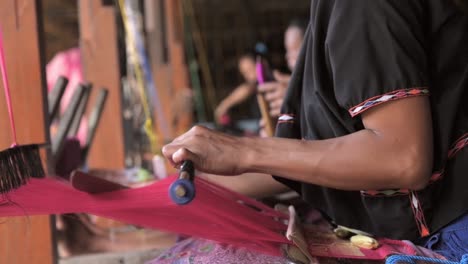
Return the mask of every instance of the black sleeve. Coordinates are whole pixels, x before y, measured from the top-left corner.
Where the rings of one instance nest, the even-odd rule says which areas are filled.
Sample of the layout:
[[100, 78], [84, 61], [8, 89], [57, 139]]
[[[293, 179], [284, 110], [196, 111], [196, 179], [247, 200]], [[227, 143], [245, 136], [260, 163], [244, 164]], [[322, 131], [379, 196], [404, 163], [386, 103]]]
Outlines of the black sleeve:
[[349, 111], [350, 115], [355, 116], [376, 105], [396, 99], [428, 94], [428, 65], [427, 52], [428, 46], [425, 31], [425, 13], [423, 0], [336, 0], [330, 19], [327, 35], [326, 46], [335, 94], [338, 104]]

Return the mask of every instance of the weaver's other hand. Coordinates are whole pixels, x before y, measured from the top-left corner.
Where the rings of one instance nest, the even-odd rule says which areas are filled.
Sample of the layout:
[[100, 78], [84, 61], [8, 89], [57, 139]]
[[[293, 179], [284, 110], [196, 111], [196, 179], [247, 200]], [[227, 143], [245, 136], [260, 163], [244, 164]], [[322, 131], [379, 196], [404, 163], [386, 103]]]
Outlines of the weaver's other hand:
[[276, 81], [272, 82], [267, 82], [258, 86], [258, 91], [265, 94], [265, 100], [268, 101], [270, 110], [270, 116], [274, 118], [278, 117], [280, 113], [281, 108], [288, 85], [290, 79], [290, 75], [285, 74], [275, 71], [274, 76]]
[[169, 144], [163, 147], [162, 151], [164, 156], [171, 162], [173, 166], [179, 166], [185, 160], [191, 160], [194, 164], [197, 170], [208, 173], [223, 175], [238, 175], [244, 173], [247, 167], [247, 159], [246, 154], [249, 148], [245, 138], [235, 137], [228, 135], [200, 126], [195, 126], [186, 133], [177, 138]]
[[222, 103], [215, 109], [215, 118], [217, 123], [220, 124], [222, 123], [222, 118], [228, 113], [229, 109], [230, 108], [226, 105]]

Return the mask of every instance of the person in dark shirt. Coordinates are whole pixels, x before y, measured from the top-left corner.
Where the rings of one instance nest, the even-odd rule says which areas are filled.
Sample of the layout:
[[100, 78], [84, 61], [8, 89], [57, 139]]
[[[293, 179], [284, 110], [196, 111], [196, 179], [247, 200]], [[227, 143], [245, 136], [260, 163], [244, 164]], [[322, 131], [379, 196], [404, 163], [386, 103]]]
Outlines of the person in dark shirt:
[[[215, 117], [217, 123], [223, 124], [223, 119], [228, 114], [229, 110], [235, 106], [247, 101], [255, 94], [256, 89], [257, 79], [255, 65], [255, 55], [252, 53], [246, 53], [240, 57], [238, 63], [239, 72], [240, 72], [244, 80], [244, 82], [238, 86], [225, 98], [221, 101], [215, 110]], [[258, 110], [256, 111], [250, 111], [256, 113], [253, 115], [257, 115]]]
[[187, 159], [192, 160], [198, 170], [219, 175], [236, 175], [247, 172], [256, 172], [271, 176], [300, 193], [304, 199], [331, 219], [336, 224], [395, 239], [406, 239], [434, 250], [451, 260], [459, 260], [462, 254], [468, 251], [468, 108], [465, 104], [468, 100], [468, 17], [455, 4], [460, 1], [438, 0], [416, 0], [412, 1], [390, 0], [311, 0], [311, 17], [300, 54], [278, 119], [277, 138], [239, 138], [226, 135], [197, 126], [162, 149], [164, 154], [175, 166]]

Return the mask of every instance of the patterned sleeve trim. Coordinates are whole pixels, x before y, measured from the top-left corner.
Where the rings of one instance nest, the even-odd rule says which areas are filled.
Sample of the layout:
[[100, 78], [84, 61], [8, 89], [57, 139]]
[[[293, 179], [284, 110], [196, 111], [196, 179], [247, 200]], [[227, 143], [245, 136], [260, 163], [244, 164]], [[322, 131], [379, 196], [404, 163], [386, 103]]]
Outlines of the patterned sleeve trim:
[[449, 152], [448, 157], [449, 159], [454, 157], [456, 153], [457, 153], [466, 146], [468, 145], [468, 133], [466, 133], [458, 139], [453, 145]]
[[295, 115], [293, 114], [281, 114], [278, 119], [278, 124], [285, 123], [294, 123], [295, 119]]
[[429, 90], [425, 87], [417, 87], [413, 88], [402, 89], [393, 91], [388, 93], [370, 98], [363, 102], [349, 109], [349, 112], [352, 117], [354, 117], [373, 107], [374, 107], [383, 103], [399, 99], [410, 97], [426, 95], [429, 95]]

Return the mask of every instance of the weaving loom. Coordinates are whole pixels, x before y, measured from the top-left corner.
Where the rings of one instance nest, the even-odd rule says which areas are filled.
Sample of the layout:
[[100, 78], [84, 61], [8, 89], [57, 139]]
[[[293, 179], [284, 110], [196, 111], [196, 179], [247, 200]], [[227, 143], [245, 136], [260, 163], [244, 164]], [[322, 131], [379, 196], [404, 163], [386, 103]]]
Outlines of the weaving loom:
[[[358, 248], [347, 241], [338, 239], [331, 231], [327, 232], [310, 228], [306, 229], [307, 237], [303, 234], [294, 213], [288, 214], [273, 209], [255, 200], [236, 193], [202, 179], [193, 177], [193, 166], [188, 177], [183, 174], [176, 181], [174, 176], [148, 186], [134, 189], [122, 189], [118, 185], [110, 186], [106, 193], [102, 190], [94, 192], [89, 191], [90, 186], [85, 186], [79, 190], [60, 178], [31, 178], [24, 186], [12, 188], [3, 184], [5, 179], [9, 179], [10, 175], [0, 175], [3, 192], [0, 203], [0, 217], [79, 213], [88, 213], [144, 227], [159, 229], [181, 234], [213, 240], [223, 244], [228, 244], [253, 250], [275, 256], [289, 255], [289, 245], [295, 245], [310, 260], [314, 257], [324, 257], [383, 260], [388, 255], [394, 252], [399, 252], [414, 255], [414, 251], [399, 241], [381, 240], [379, 249], [375, 250]], [[52, 141], [52, 151], [57, 160], [57, 172], [66, 179], [70, 171], [83, 162], [92, 139], [92, 133], [88, 139], [87, 145], [82, 153], [76, 140], [66, 140], [67, 136], [75, 134], [89, 96], [90, 88], [81, 84], [76, 91], [70, 106], [59, 126], [57, 135]], [[60, 80], [57, 85], [57, 96], [50, 105], [56, 109], [64, 84]], [[75, 153], [83, 154], [83, 157], [69, 159], [67, 155]], [[68, 166], [66, 160], [78, 161]], [[197, 189], [196, 198], [194, 192], [193, 181]], [[102, 111], [102, 103], [98, 103], [99, 107], [98, 112]], [[58, 110], [50, 109], [52, 113]], [[16, 167], [21, 165], [9, 164]]]
[[[15, 216], [26, 217], [32, 215], [63, 214], [68, 213], [89, 213], [145, 227], [165, 230], [187, 235], [209, 239], [225, 244], [229, 244], [254, 250], [272, 255], [280, 256], [285, 254], [286, 246], [294, 244], [303, 250], [304, 255], [316, 257], [346, 258], [364, 260], [382, 260], [394, 253], [417, 254], [414, 250], [400, 241], [379, 239], [380, 246], [377, 250], [364, 249], [353, 246], [346, 240], [340, 240], [332, 233], [310, 227], [305, 228], [306, 237], [301, 237], [303, 245], [294, 240], [294, 236], [303, 236], [303, 233], [297, 234], [296, 229], [292, 230], [295, 218], [294, 212], [290, 215], [273, 209], [259, 202], [216, 185], [200, 178], [191, 177], [197, 187], [197, 194], [194, 199], [194, 190], [189, 191], [190, 185], [185, 185], [180, 197], [185, 197], [188, 191], [190, 199], [178, 202], [173, 194], [178, 192], [177, 185], [172, 185], [185, 179], [171, 177], [148, 186], [134, 189], [124, 189], [116, 185], [103, 192], [102, 190], [94, 192], [78, 190], [76, 185], [71, 186], [65, 181], [53, 178], [31, 179], [22, 187], [2, 194], [0, 205], [0, 217]], [[63, 146], [59, 144], [52, 144], [59, 147], [54, 151], [56, 155]], [[67, 133], [58, 138], [63, 141]], [[80, 106], [79, 100], [73, 105]], [[0, 175], [1, 178], [9, 175]], [[77, 109], [69, 111], [74, 113]]]

